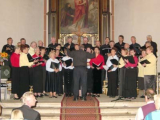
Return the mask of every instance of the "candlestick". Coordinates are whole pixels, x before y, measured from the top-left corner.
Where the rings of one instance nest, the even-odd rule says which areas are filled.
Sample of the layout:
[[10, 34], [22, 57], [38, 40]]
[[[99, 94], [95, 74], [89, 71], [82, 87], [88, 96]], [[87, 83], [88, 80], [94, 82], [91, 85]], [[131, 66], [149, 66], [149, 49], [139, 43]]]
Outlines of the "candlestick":
[[94, 37], [92, 37], [92, 46], [94, 46]]

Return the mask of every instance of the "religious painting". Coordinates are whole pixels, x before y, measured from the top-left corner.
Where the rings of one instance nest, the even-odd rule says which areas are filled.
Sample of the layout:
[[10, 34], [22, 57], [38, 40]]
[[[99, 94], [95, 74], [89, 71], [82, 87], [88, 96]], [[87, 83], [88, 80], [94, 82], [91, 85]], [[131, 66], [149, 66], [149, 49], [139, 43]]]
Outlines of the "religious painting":
[[59, 0], [60, 4], [59, 11], [59, 24], [60, 34], [71, 34], [79, 30], [79, 29], [86, 34], [98, 34], [99, 30], [99, 24], [98, 26], [99, 20], [99, 0]]

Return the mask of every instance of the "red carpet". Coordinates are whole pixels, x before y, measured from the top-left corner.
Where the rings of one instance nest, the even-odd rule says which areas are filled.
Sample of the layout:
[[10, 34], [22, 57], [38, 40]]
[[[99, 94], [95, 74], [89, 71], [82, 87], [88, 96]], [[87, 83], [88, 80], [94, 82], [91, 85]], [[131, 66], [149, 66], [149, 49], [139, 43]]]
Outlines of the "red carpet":
[[64, 97], [61, 102], [61, 112], [60, 119], [63, 120], [101, 120], [100, 108], [99, 107], [99, 102], [96, 98], [88, 96], [87, 97], [87, 101], [83, 101], [79, 100], [77, 101], [73, 101], [73, 97]]

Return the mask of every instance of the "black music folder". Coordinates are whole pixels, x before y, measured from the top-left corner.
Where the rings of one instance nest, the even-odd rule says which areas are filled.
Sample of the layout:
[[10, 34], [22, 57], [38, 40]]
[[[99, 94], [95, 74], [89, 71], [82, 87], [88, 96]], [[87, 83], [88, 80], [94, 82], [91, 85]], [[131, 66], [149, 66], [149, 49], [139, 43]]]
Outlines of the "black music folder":
[[33, 62], [35, 60], [40, 60], [42, 58], [40, 57], [32, 58], [32, 57], [28, 52], [27, 57], [29, 61], [29, 62]]
[[102, 65], [102, 61], [100, 64], [95, 64], [93, 61], [92, 66], [95, 68], [100, 67]]
[[68, 60], [62, 62], [65, 62], [66, 66], [67, 67], [71, 66], [72, 62], [72, 59], [68, 59]]
[[123, 57], [123, 59], [127, 59], [130, 63], [134, 64], [135, 62], [133, 56], [127, 56]]
[[59, 63], [57, 63], [51, 62], [50, 68], [55, 69], [59, 69]]
[[150, 64], [150, 62], [148, 60], [144, 60], [139, 63], [143, 64]]
[[112, 59], [110, 60], [113, 65], [119, 65], [119, 61], [116, 60], [116, 59]]

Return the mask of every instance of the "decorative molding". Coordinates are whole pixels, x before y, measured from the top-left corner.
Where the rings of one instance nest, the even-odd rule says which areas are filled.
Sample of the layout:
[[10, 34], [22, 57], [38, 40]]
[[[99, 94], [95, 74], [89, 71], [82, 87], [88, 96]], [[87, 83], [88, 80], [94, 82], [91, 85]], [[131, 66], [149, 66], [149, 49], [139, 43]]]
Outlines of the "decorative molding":
[[107, 6], [108, 2], [107, 0], [103, 0], [103, 4], [102, 2], [103, 6], [103, 12], [108, 12], [108, 7], [107, 9], [108, 4]]
[[111, 28], [112, 32], [112, 40], [114, 40], [114, 0], [110, 1], [112, 2], [111, 7], [112, 5], [112, 30]]
[[47, 0], [44, 0], [44, 46], [46, 46], [46, 22], [47, 16], [46, 18], [47, 8]]

